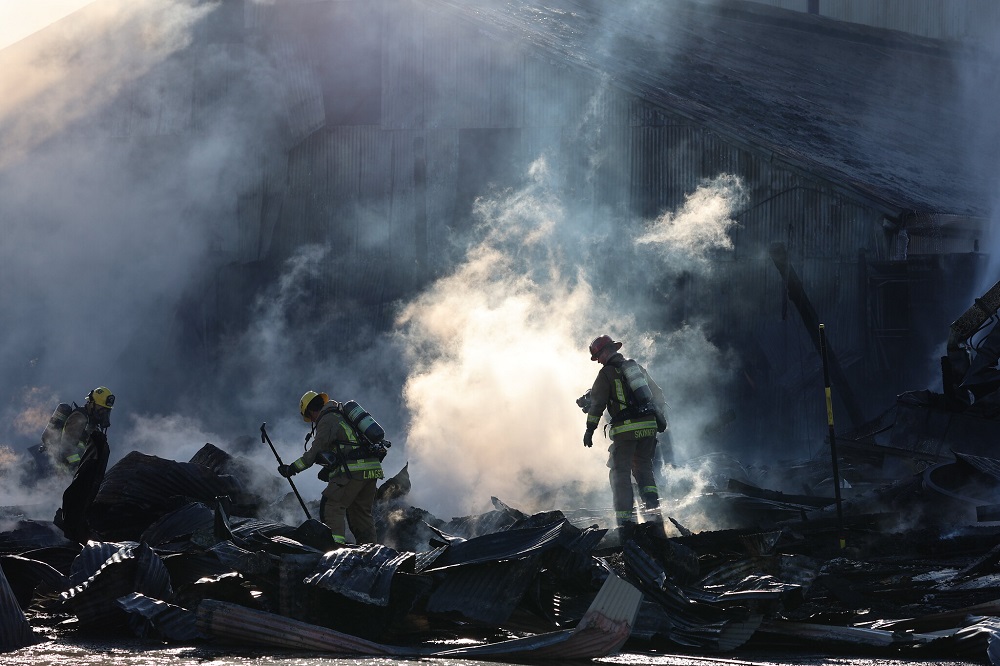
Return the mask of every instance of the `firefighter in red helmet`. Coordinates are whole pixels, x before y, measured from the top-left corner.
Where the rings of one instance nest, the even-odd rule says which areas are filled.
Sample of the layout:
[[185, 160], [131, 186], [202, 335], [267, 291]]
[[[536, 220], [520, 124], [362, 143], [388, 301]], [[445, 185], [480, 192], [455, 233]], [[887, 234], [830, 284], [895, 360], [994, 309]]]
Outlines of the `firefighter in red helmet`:
[[657, 447], [657, 433], [665, 433], [661, 457], [669, 462], [672, 458], [665, 414], [666, 405], [663, 392], [641, 365], [631, 359], [626, 359], [619, 351], [623, 345], [606, 334], [595, 338], [589, 348], [592, 360], [603, 365], [591, 389], [586, 428], [583, 440], [586, 447], [593, 446], [593, 436], [606, 409], [611, 420], [605, 431], [611, 438], [608, 464], [616, 521], [626, 534], [637, 523], [631, 477], [634, 477], [645, 509], [654, 519], [663, 520], [659, 515], [659, 493], [653, 473], [653, 462]]

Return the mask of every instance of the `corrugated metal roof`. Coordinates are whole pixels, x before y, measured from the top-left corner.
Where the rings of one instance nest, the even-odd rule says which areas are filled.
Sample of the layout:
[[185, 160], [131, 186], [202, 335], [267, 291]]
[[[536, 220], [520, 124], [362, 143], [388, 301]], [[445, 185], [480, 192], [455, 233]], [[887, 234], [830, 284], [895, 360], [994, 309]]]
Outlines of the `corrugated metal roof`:
[[426, 602], [425, 608], [428, 613], [445, 614], [458, 614], [464, 618], [493, 626], [500, 625], [507, 621], [521, 600], [536, 574], [540, 555], [535, 555], [515, 560], [491, 561], [444, 570], [438, 575], [441, 579], [436, 585]]
[[749, 640], [762, 619], [760, 615], [748, 615], [746, 609], [731, 609], [694, 600], [677, 585], [661, 563], [633, 541], [627, 541], [623, 547], [622, 554], [629, 577], [648, 598], [662, 606], [670, 620], [670, 626], [658, 629], [672, 641], [685, 646], [716, 651], [732, 650]]
[[542, 527], [510, 530], [485, 534], [471, 540], [452, 544], [440, 555], [433, 562], [424, 572], [430, 572], [457, 566], [526, 558], [542, 552], [558, 544], [568, 543], [579, 534], [579, 530], [564, 520], [556, 524]]
[[43, 585], [50, 590], [61, 590], [69, 586], [69, 579], [49, 564], [23, 556], [3, 555], [0, 558], [0, 572], [8, 578], [8, 583], [13, 580], [12, 589], [21, 607], [26, 609], [30, 603], [38, 586]]
[[277, 39], [271, 48], [271, 53], [282, 73], [281, 85], [285, 91], [282, 101], [284, 103], [290, 138], [293, 145], [322, 127], [326, 121], [322, 87], [315, 60], [315, 55], [307, 50], [302, 43], [287, 37]]
[[326, 553], [314, 572], [305, 578], [305, 582], [361, 602], [381, 606], [387, 606], [393, 577], [399, 568], [413, 574], [415, 557], [414, 553], [399, 553], [392, 549], [375, 543], [353, 548], [342, 548]]
[[201, 465], [173, 461], [132, 451], [110, 468], [90, 509], [89, 517], [92, 529], [109, 539], [136, 539], [154, 521], [177, 506], [173, 498], [181, 497], [214, 504], [215, 498], [226, 495], [237, 500], [244, 496], [244, 491], [237, 479], [228, 475], [220, 475]]
[[130, 624], [133, 632], [142, 639], [152, 634], [170, 641], [186, 642], [205, 638], [196, 627], [196, 615], [193, 611], [138, 593], [133, 593], [117, 599], [115, 603], [122, 609], [131, 615]]
[[215, 512], [202, 502], [192, 502], [172, 512], [166, 514], [148, 527], [142, 534], [140, 540], [152, 546], [157, 547], [169, 541], [180, 538], [186, 539], [197, 532], [206, 531], [211, 532], [214, 526], [215, 518]]
[[992, 59], [945, 49], [942, 44], [894, 33], [880, 33], [806, 15], [741, 11], [736, 4], [719, 8], [686, 2], [663, 3], [635, 17], [614, 11], [615, 5], [584, 0], [560, 0], [542, 7], [535, 2], [489, 3], [423, 0], [438, 11], [450, 10], [482, 29], [586, 71], [606, 73], [616, 87], [685, 117], [762, 156], [769, 154], [893, 212], [910, 210], [983, 216], [990, 209], [992, 182], [971, 154], [982, 139], [982, 129], [968, 113], [993, 108], [992, 90], [965, 88], [958, 73], [964, 68], [991, 67]]
[[78, 547], [76, 543], [67, 539], [51, 521], [17, 520], [10, 530], [3, 531], [0, 535], [0, 553], [20, 554], [32, 549], [55, 547]]
[[541, 634], [497, 643], [450, 650], [439, 654], [439, 656], [472, 658], [485, 656], [516, 655], [523, 659], [589, 660], [610, 655], [620, 649], [628, 639], [637, 617], [643, 596], [635, 587], [612, 574], [608, 576], [586, 613], [574, 629]]
[[200, 603], [197, 612], [197, 627], [204, 633], [216, 639], [243, 644], [264, 645], [303, 650], [311, 650], [348, 655], [413, 655], [420, 652], [416, 649], [400, 648], [379, 644], [333, 630], [273, 614], [242, 607], [228, 603], [207, 599]]
[[84, 582], [62, 593], [61, 599], [78, 617], [81, 627], [105, 631], [124, 626], [128, 620], [125, 614], [114, 602], [119, 598], [137, 592], [156, 598], [170, 598], [172, 591], [169, 574], [162, 561], [147, 544], [134, 547], [123, 546], [103, 564], [100, 569]]
[[122, 543], [89, 541], [78, 554], [71, 565], [69, 575], [71, 585], [79, 585], [91, 577], [113, 556], [124, 548], [130, 549], [139, 544], [135, 542], [126, 542]]
[[214, 546], [209, 550], [224, 564], [232, 569], [241, 573], [250, 575], [266, 573], [275, 567], [276, 563], [273, 557], [262, 551], [249, 551], [241, 548], [230, 541], [223, 541]]

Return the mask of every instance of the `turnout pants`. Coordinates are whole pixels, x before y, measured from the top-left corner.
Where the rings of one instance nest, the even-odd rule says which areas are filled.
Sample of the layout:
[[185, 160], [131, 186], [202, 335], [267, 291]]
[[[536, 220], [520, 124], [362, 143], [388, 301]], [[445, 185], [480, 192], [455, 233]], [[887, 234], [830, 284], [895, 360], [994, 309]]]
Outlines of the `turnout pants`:
[[656, 436], [635, 440], [614, 441], [609, 448], [609, 459], [608, 464], [615, 514], [618, 525], [628, 522], [637, 522], [634, 507], [634, 497], [631, 478], [634, 477], [646, 509], [656, 509], [659, 504], [659, 495], [653, 473], [653, 460], [656, 449], [657, 441]]
[[331, 529], [334, 539], [340, 543], [345, 543], [345, 519], [357, 543], [376, 543], [376, 534], [372, 512], [376, 489], [376, 479], [347, 478], [344, 474], [330, 478], [327, 488], [323, 491], [320, 506], [320, 520]]

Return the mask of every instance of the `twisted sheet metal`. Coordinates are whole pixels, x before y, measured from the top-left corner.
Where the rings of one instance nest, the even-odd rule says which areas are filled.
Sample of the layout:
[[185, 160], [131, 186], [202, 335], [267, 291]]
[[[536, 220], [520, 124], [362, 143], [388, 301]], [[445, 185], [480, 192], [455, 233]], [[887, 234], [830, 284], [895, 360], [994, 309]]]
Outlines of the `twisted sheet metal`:
[[130, 615], [129, 624], [135, 634], [141, 638], [154, 634], [171, 641], [193, 641], [204, 637], [196, 627], [196, 616], [193, 611], [138, 593], [133, 593], [116, 599], [116, 604]]
[[415, 558], [414, 553], [399, 553], [390, 548], [376, 544], [370, 544], [356, 548], [340, 548], [325, 555], [314, 572], [305, 578], [305, 583], [340, 594], [350, 599], [364, 603], [380, 606], [388, 606], [392, 579], [398, 569], [413, 573]]
[[304, 650], [314, 650], [341, 655], [409, 656], [416, 653], [412, 649], [383, 645], [333, 630], [273, 614], [219, 601], [206, 599], [200, 603], [197, 611], [196, 626], [203, 633], [211, 637], [229, 642]]
[[24, 615], [4, 573], [0, 569], [0, 651], [11, 651], [37, 642], [30, 625]]

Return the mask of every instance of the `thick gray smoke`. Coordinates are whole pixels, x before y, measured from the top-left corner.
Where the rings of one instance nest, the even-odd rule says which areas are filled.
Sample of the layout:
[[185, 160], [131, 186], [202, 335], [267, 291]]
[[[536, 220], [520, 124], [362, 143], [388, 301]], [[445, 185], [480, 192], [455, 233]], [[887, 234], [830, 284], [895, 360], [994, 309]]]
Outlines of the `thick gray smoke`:
[[[192, 36], [218, 8], [218, 4], [169, 0], [100, 0], [41, 33], [0, 51], [0, 212], [4, 243], [0, 247], [0, 321], [6, 334], [0, 345], [0, 372], [4, 377], [0, 444], [24, 466], [27, 447], [35, 443], [56, 402], [80, 403], [95, 386], [107, 385], [120, 397], [112, 417], [112, 462], [134, 447], [173, 458], [210, 440], [223, 444], [234, 435], [217, 436], [198, 421], [208, 413], [197, 408], [205, 399], [194, 390], [205, 383], [196, 373], [205, 341], [179, 335], [192, 327], [183, 320], [185, 301], [201, 302], [200, 287], [223, 262], [236, 230], [233, 208], [243, 186], [258, 176], [256, 154], [276, 149], [282, 131], [280, 112], [273, 111], [279, 82], [269, 62], [248, 52], [237, 57], [226, 43], [201, 44], [194, 54]], [[192, 118], [190, 96], [211, 90], [213, 97], [198, 107], [204, 114]], [[50, 493], [47, 500], [57, 506], [60, 493]], [[12, 496], [4, 504], [19, 504], [23, 498]], [[178, 403], [193, 409], [175, 414]]]
[[[244, 222], [233, 211], [248, 185], [259, 180], [261, 156], [286, 154], [283, 77], [271, 60], [224, 42], [193, 43], [192, 35], [206, 27], [219, 4], [164, 0], [101, 0], [50, 35], [0, 51], [0, 81], [15, 94], [0, 100], [0, 278], [0, 321], [7, 333], [0, 345], [0, 371], [4, 374], [0, 465], [18, 466], [57, 402], [80, 402], [95, 385], [109, 385], [119, 398], [111, 421], [112, 464], [130, 449], [184, 461], [208, 441], [273, 469], [276, 463], [257, 432], [263, 421], [286, 463], [299, 456], [308, 427], [296, 412], [304, 390], [326, 391], [339, 400], [356, 399], [382, 423], [394, 445], [384, 465], [390, 475], [409, 461], [414, 503], [445, 517], [487, 508], [490, 495], [527, 510], [573, 505], [610, 506], [604, 442], [583, 448], [584, 416], [573, 401], [590, 387], [598, 369], [585, 351], [592, 338], [605, 332], [625, 342], [624, 352], [644, 363], [666, 392], [679, 460], [701, 453], [701, 432], [719, 414], [713, 390], [729, 380], [733, 367], [724, 350], [716, 349], [696, 319], [674, 330], [648, 330], [639, 314], [665, 306], [659, 287], [674, 274], [708, 275], [713, 252], [725, 252], [733, 211], [743, 196], [737, 182], [725, 175], [694, 192], [684, 206], [636, 228], [610, 215], [577, 209], [565, 186], [566, 168], [546, 154], [520, 166], [522, 184], [481, 193], [471, 214], [478, 223], [472, 240], [460, 239], [459, 261], [399, 308], [394, 333], [374, 334], [346, 302], [332, 309], [318, 295], [329, 286], [330, 246], [306, 245], [266, 276], [255, 302], [232, 304], [230, 293], [203, 293], [219, 271], [263, 258], [240, 249], [267, 245], [241, 236]], [[50, 517], [60, 498], [57, 487], [32, 494], [5, 482], [0, 504], [47, 504], [40, 517]], [[583, 181], [591, 184], [603, 159], [591, 124], [585, 116], [576, 123], [578, 143], [588, 155]], [[372, 224], [369, 210], [345, 222], [362, 229], [360, 244], [390, 243], [389, 227]], [[642, 255], [647, 260], [614, 266], [620, 280], [610, 292], [605, 284], [611, 248], [615, 257]], [[200, 321], [217, 310], [243, 315], [220, 332]], [[321, 483], [309, 474], [296, 482], [304, 496], [317, 497]], [[211, 92], [199, 117], [186, 116], [187, 99]], [[604, 80], [593, 95], [595, 110], [613, 91]]]

